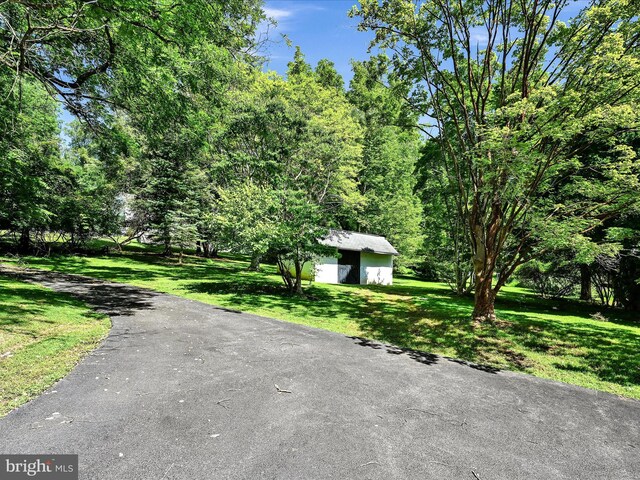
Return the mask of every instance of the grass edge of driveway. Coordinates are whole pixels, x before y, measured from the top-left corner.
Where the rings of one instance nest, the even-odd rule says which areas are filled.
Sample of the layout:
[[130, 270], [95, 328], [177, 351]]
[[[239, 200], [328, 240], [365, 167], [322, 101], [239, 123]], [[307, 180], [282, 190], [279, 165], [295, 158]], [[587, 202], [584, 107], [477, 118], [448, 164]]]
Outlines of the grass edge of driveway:
[[0, 419], [14, 409], [38, 396], [65, 376], [88, 354], [99, 346], [110, 330], [111, 322], [107, 316], [94, 312], [84, 303], [68, 294], [56, 292], [46, 287], [22, 281], [0, 273]]

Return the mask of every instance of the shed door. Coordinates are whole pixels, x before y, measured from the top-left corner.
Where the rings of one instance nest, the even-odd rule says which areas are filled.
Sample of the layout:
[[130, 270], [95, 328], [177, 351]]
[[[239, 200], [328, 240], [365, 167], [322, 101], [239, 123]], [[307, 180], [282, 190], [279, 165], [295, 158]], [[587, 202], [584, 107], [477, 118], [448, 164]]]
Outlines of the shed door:
[[360, 252], [345, 250], [339, 250], [340, 257], [338, 260], [338, 282], [348, 284], [360, 284]]

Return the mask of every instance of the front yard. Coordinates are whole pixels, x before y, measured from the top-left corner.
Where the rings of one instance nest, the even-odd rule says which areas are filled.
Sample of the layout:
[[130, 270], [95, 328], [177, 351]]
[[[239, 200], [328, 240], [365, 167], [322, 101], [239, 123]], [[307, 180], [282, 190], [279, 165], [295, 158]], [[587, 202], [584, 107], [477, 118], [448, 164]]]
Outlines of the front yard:
[[[138, 249], [124, 254], [94, 257], [64, 256], [26, 259], [28, 266], [78, 274], [140, 286], [212, 304], [392, 344], [405, 348], [430, 352], [478, 363], [500, 369], [514, 370], [633, 398], [640, 398], [640, 323], [620, 312], [601, 311], [607, 321], [592, 318], [599, 308], [575, 302], [541, 301], [522, 288], [506, 288], [497, 304], [498, 322], [474, 330], [470, 324], [471, 299], [453, 296], [446, 285], [421, 281], [414, 278], [397, 278], [392, 287], [372, 286], [320, 285], [305, 286], [306, 297], [286, 295], [273, 266], [265, 265], [262, 273], [248, 272], [246, 260], [229, 257], [212, 261], [188, 255], [183, 263]], [[39, 300], [38, 322], [48, 317], [46, 297]]]

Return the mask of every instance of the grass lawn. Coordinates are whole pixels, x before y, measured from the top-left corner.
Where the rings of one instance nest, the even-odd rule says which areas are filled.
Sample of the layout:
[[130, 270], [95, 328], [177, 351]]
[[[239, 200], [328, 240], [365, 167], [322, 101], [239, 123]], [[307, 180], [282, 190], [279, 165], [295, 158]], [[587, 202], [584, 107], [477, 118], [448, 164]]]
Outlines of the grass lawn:
[[0, 417], [39, 394], [69, 372], [86, 353], [93, 349], [109, 330], [110, 320], [104, 316], [95, 314], [80, 302], [67, 295], [42, 287], [0, 276]]
[[620, 312], [602, 312], [609, 321], [594, 320], [590, 316], [599, 308], [575, 302], [542, 301], [520, 288], [506, 288], [496, 305], [499, 322], [473, 330], [470, 320], [472, 300], [453, 296], [445, 284], [425, 282], [412, 278], [395, 278], [393, 286], [312, 285], [306, 289], [307, 297], [297, 297], [284, 294], [282, 282], [272, 266], [265, 266], [262, 273], [249, 272], [245, 261], [233, 257], [211, 261], [188, 255], [181, 266], [175, 260], [148, 253], [138, 246], [121, 255], [90, 257], [55, 256], [48, 258], [26, 258], [27, 266], [80, 274], [127, 283], [239, 310], [329, 330], [352, 336], [360, 336], [411, 349], [426, 351], [505, 369], [515, 370], [629, 397], [640, 398], [640, 323]]

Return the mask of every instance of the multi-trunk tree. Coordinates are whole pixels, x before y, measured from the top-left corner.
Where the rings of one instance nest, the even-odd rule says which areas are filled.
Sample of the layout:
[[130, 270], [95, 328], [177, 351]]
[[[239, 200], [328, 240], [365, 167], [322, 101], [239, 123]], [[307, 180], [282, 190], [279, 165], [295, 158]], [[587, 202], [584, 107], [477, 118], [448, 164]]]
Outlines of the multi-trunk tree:
[[[394, 72], [414, 87], [406, 100], [426, 122], [422, 131], [439, 142], [441, 158], [456, 201], [453, 213], [466, 222], [474, 272], [475, 304], [473, 316], [477, 323], [495, 318], [494, 305], [496, 295], [518, 267], [536, 255], [544, 243], [562, 247], [587, 238], [583, 235], [607, 217], [623, 210], [637, 190], [638, 174], [634, 151], [625, 144], [622, 133], [639, 127], [640, 50], [639, 3], [630, 0], [594, 1], [573, 18], [567, 19], [570, 0], [526, 0], [519, 2], [504, 0], [432, 0], [424, 1], [402, 0], [365, 0], [351, 12], [361, 18], [360, 28], [375, 32], [375, 43], [393, 52]], [[602, 191], [580, 204], [559, 204], [552, 193], [559, 181], [574, 176], [582, 167], [579, 154], [593, 144], [606, 145], [612, 161], [601, 172], [612, 181], [600, 184]], [[578, 180], [562, 187], [577, 190], [585, 186]]]

